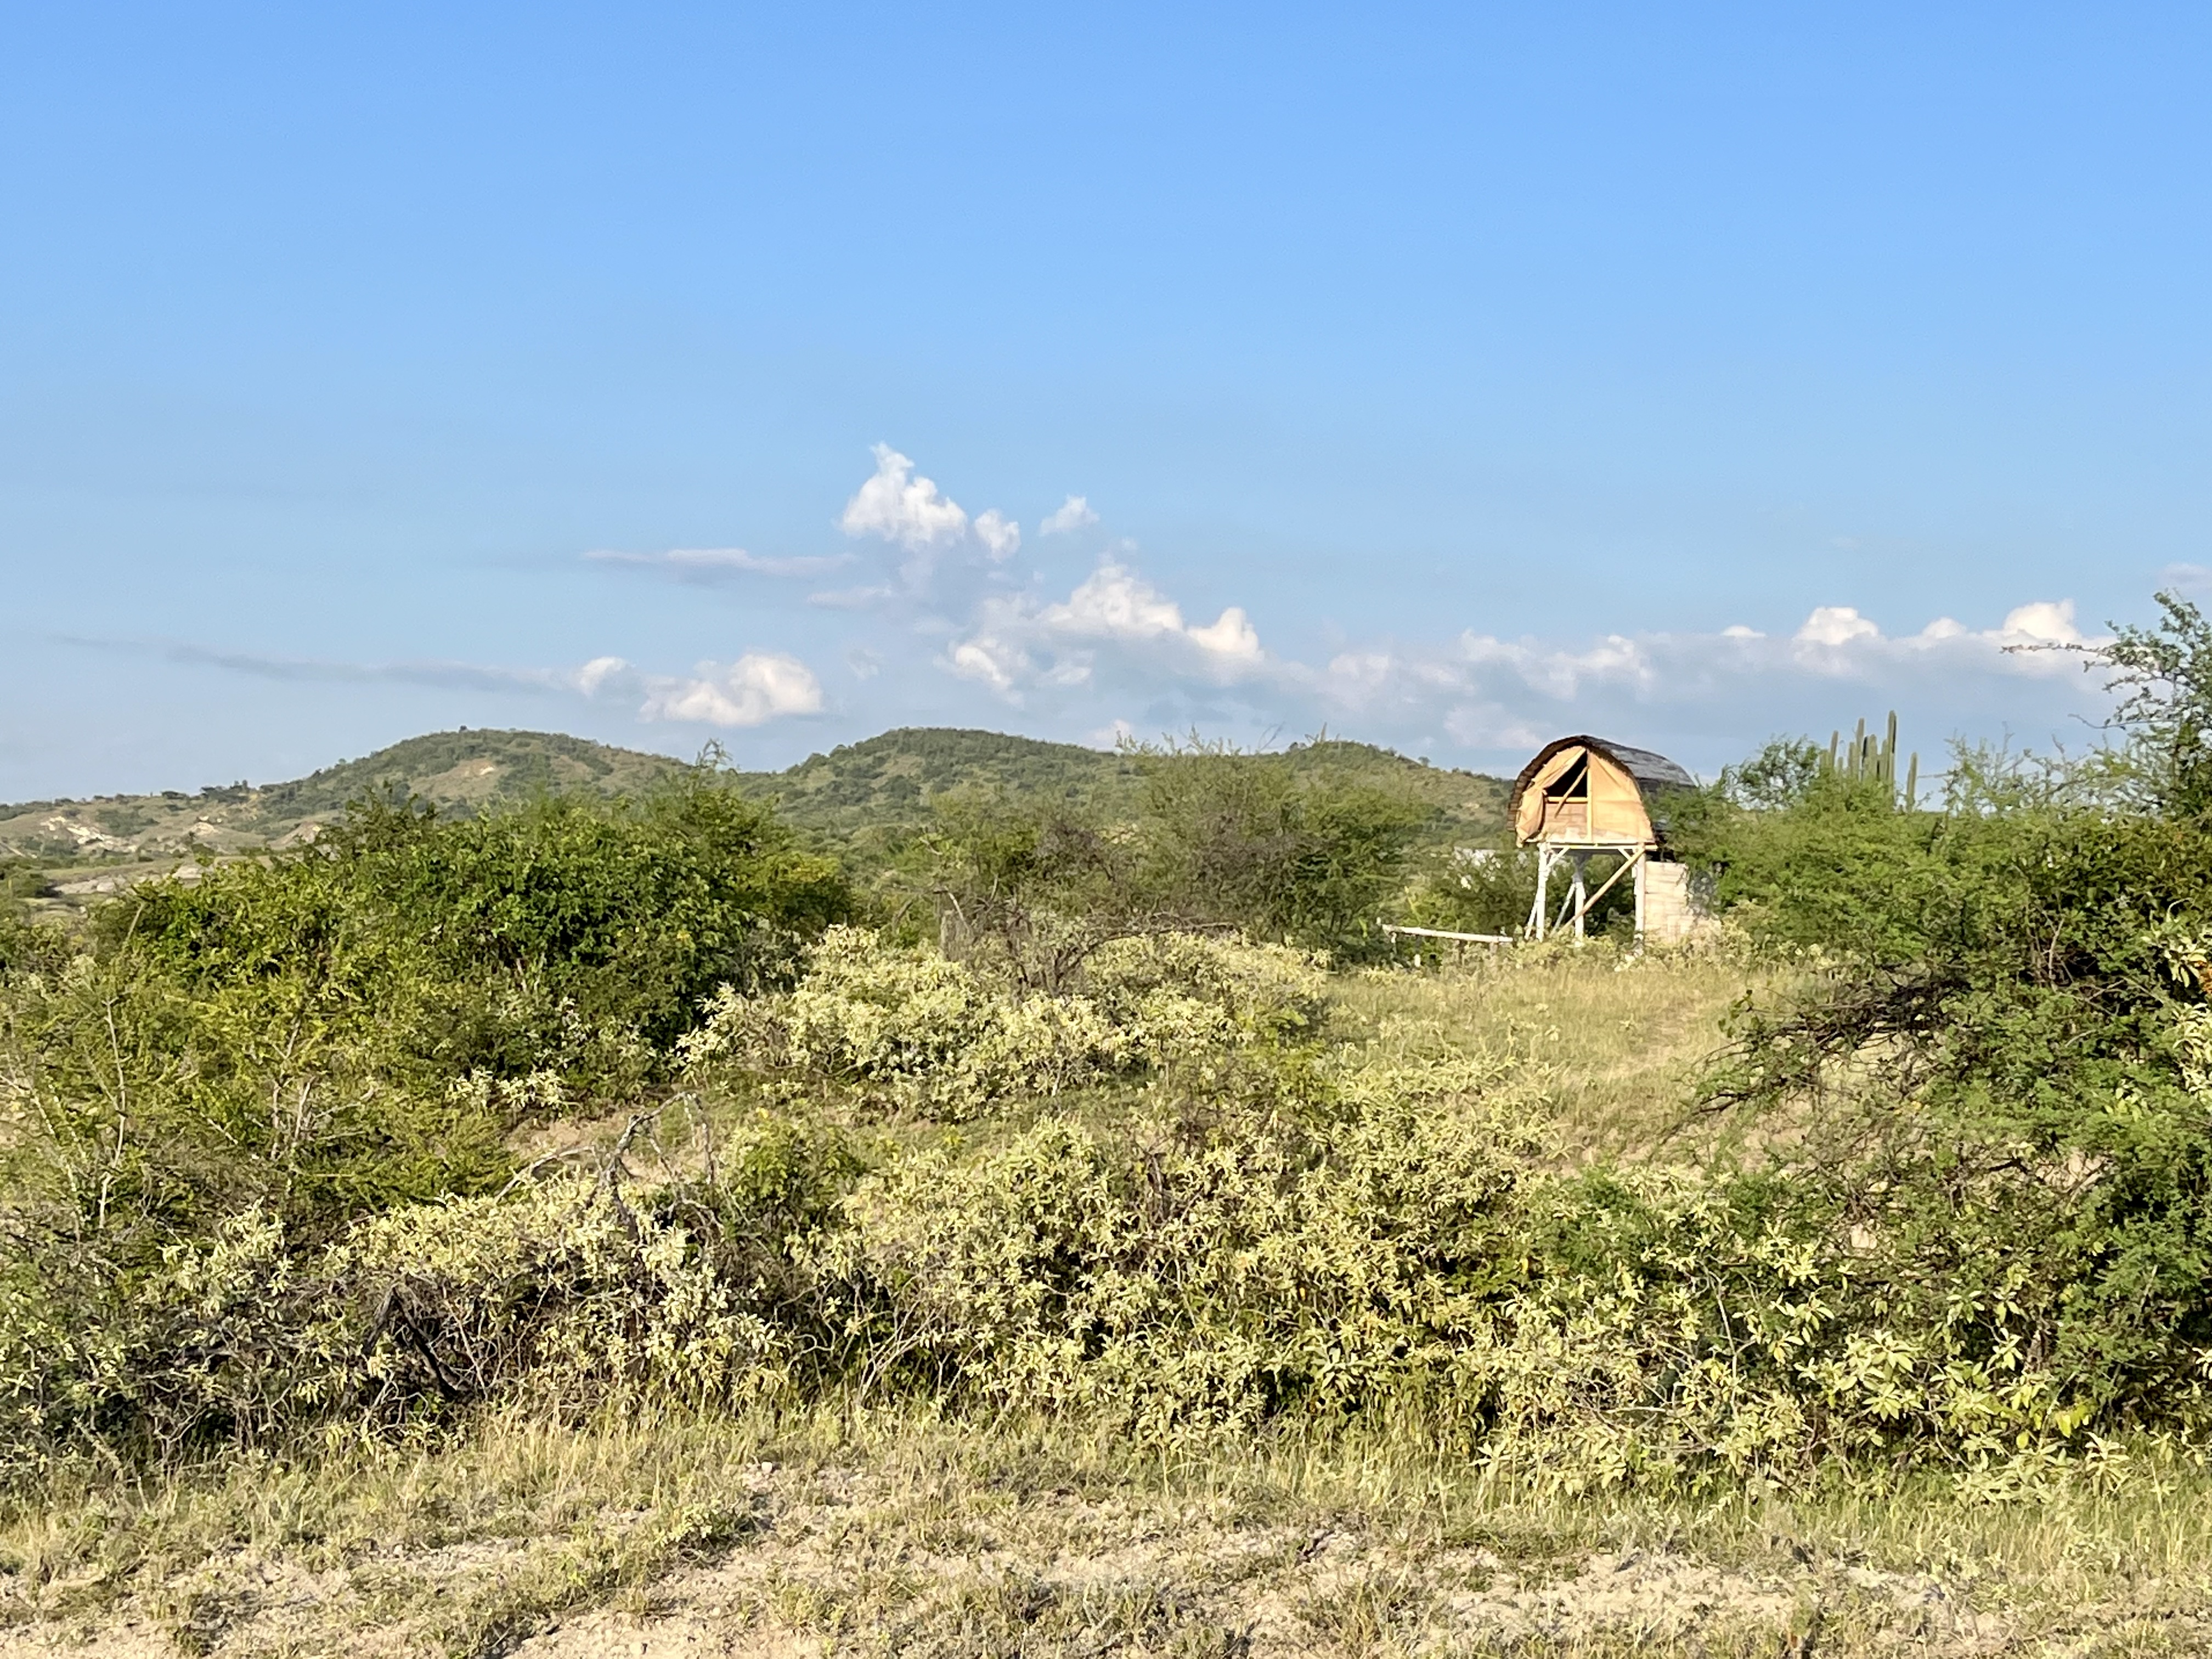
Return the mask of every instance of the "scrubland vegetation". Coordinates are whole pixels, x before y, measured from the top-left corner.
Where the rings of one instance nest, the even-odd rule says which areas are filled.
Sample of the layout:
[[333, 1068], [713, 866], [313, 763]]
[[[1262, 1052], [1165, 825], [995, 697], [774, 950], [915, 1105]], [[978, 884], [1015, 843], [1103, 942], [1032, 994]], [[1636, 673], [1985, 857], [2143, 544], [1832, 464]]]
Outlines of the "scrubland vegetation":
[[919, 832], [824, 852], [705, 766], [626, 801], [557, 798], [463, 820], [371, 799], [311, 846], [120, 895], [76, 932], [18, 918], [1, 930], [0, 1604], [19, 1641], [197, 1652], [732, 1650], [1049, 1653], [2182, 1650], [2209, 1638], [2212, 1231], [2212, 633], [2177, 601], [2160, 629], [2123, 633], [2103, 665], [2124, 693], [2115, 743], [2077, 762], [1959, 752], [1941, 805], [1918, 809], [1782, 741], [1674, 811], [1680, 846], [1711, 878], [1715, 923], [1689, 948], [1642, 952], [1619, 933], [1413, 968], [1375, 922], [1527, 913], [1526, 866], [1436, 844], [1433, 806], [1374, 773], [1195, 748], [1135, 756], [1126, 800], [951, 791]]

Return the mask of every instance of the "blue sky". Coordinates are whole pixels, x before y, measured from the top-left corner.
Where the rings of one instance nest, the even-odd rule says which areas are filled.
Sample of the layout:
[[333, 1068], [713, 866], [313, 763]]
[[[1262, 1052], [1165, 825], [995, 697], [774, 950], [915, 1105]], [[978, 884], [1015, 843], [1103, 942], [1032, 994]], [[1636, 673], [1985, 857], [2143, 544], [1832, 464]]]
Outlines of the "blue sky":
[[1195, 727], [1248, 743], [1328, 729], [1457, 763], [1509, 769], [1545, 737], [1583, 728], [1663, 749], [1708, 773], [1778, 730], [1826, 731], [1894, 706], [1924, 750], [1953, 732], [2041, 740], [2098, 705], [2070, 663], [2005, 646], [2094, 635], [2210, 563], [2212, 15], [2195, 7], [8, 7], [0, 129], [0, 799], [279, 778], [441, 726], [534, 726], [685, 754], [713, 738], [746, 764], [778, 765], [897, 723], [970, 724], [1089, 741]]

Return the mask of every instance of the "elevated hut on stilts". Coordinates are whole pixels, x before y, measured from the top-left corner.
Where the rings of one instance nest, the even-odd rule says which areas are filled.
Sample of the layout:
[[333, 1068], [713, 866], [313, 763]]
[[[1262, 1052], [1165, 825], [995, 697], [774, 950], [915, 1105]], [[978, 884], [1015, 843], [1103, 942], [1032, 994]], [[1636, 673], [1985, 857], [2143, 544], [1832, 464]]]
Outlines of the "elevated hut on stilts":
[[[1515, 783], [1510, 809], [1518, 843], [1538, 851], [1538, 880], [1526, 936], [1537, 939], [1570, 924], [1577, 940], [1586, 936], [1586, 921], [1596, 903], [1624, 879], [1633, 883], [1638, 939], [1668, 944], [1686, 938], [1696, 921], [1686, 867], [1671, 857], [1666, 841], [1666, 795], [1697, 787], [1688, 771], [1662, 755], [1583, 734], [1559, 738], [1546, 746], [1521, 772]], [[1572, 872], [1568, 889], [1555, 909], [1550, 901], [1550, 878], [1563, 864]], [[1588, 879], [1590, 860], [1609, 855], [1619, 860], [1593, 890]]]

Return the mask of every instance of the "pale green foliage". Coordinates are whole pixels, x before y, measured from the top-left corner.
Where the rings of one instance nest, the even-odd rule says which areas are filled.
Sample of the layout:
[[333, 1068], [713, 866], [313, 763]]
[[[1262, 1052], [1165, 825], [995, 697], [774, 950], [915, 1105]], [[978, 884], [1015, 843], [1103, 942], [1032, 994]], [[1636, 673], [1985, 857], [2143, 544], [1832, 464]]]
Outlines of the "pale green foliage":
[[1530, 1127], [1476, 1094], [1487, 1068], [1416, 1067], [1379, 1086], [1362, 1109], [1325, 1127], [1248, 1109], [1196, 1138], [1152, 1121], [1108, 1137], [1061, 1119], [1041, 1123], [999, 1152], [973, 1159], [936, 1149], [899, 1161], [854, 1199], [851, 1227], [830, 1240], [820, 1264], [853, 1290], [878, 1371], [910, 1359], [1006, 1405], [1103, 1412], [1152, 1438], [1202, 1425], [1254, 1423], [1292, 1407], [1328, 1414], [1381, 1406], [1412, 1412], [1451, 1408], [1462, 1340], [1482, 1323], [1480, 1290], [1536, 1138]]
[[132, 1296], [106, 1305], [90, 1283], [36, 1284], [14, 1273], [0, 1283], [0, 1471], [20, 1474], [42, 1468], [58, 1451], [96, 1452], [112, 1464], [147, 1446], [165, 1455], [215, 1431], [243, 1444], [267, 1439], [328, 1409], [341, 1389], [349, 1341], [343, 1320], [318, 1307], [279, 1223], [258, 1206], [226, 1218], [210, 1239], [166, 1247], [159, 1271], [143, 1274]]
[[626, 1199], [614, 1182], [567, 1176], [493, 1195], [453, 1197], [368, 1216], [327, 1244], [291, 1238], [271, 1212], [257, 1206], [228, 1218], [207, 1240], [169, 1245], [125, 1297], [106, 1294], [88, 1273], [82, 1284], [35, 1283], [21, 1262], [0, 1277], [0, 1474], [27, 1473], [91, 1452], [110, 1464], [213, 1441], [264, 1445], [313, 1422], [391, 1425], [488, 1399], [522, 1399], [564, 1413], [627, 1395], [719, 1405], [791, 1389], [794, 1343], [817, 1336], [793, 1298], [792, 1240], [816, 1226], [854, 1164], [838, 1139], [763, 1115], [722, 1131], [712, 1188], [665, 1183]]
[[[2112, 1437], [2140, 1429], [2182, 1444], [2212, 1425], [2201, 1385], [2120, 1395], [2057, 1347], [2015, 1219], [2033, 1194], [2063, 1221], [2055, 1182], [2096, 1176], [2033, 1165], [1960, 1184], [1941, 1217], [1864, 1163], [1749, 1171], [1603, 1164], [1568, 1174], [1543, 1107], [1553, 1079], [1531, 1056], [1455, 1042], [1441, 1023], [1386, 1017], [1370, 1042], [1318, 1042], [1319, 964], [1297, 952], [1192, 935], [1124, 939], [1095, 949], [1066, 995], [1024, 993], [975, 965], [844, 929], [824, 937], [790, 994], [720, 1000], [690, 1054], [690, 1088], [720, 1099], [711, 1147], [672, 1158], [659, 1182], [570, 1177], [371, 1214], [328, 1240], [290, 1240], [268, 1212], [243, 1212], [204, 1243], [171, 1249], [128, 1299], [60, 1301], [21, 1275], [0, 1277], [0, 1369], [8, 1382], [0, 1455], [17, 1471], [100, 1446], [112, 1462], [216, 1438], [262, 1444], [313, 1424], [386, 1427], [502, 1400], [568, 1414], [607, 1399], [722, 1404], [908, 1397], [938, 1409], [1046, 1413], [1158, 1444], [1268, 1424], [1379, 1423], [1551, 1491], [1703, 1490], [1850, 1468], [1949, 1466], [1990, 1497], [2034, 1491], [2067, 1459], [2121, 1479]], [[866, 1169], [816, 1105], [859, 1100], [944, 1117], [1021, 1101], [1032, 1109], [1018, 1128], [882, 1149]], [[2178, 932], [2161, 945], [2175, 973], [2197, 974], [2203, 951]], [[1054, 1106], [1052, 1091], [1119, 1078], [1127, 1088]], [[2200, 1358], [2177, 1345], [2139, 1361], [2175, 1370]], [[762, 1091], [783, 1099], [784, 1115], [741, 1108]]]
[[1021, 989], [1010, 977], [945, 956], [929, 945], [899, 945], [863, 928], [836, 927], [809, 950], [805, 975], [790, 993], [750, 999], [727, 988], [713, 1002], [706, 1024], [686, 1045], [695, 1064], [732, 1063], [761, 1078], [775, 1094], [792, 1100], [829, 1087], [874, 1107], [951, 1121], [981, 1115], [1012, 1100], [1048, 1098], [1142, 1066], [1158, 1066], [1255, 1043], [1278, 1043], [1307, 1031], [1316, 1016], [1323, 982], [1319, 959], [1290, 948], [1175, 933], [1112, 940], [1089, 953], [1078, 989], [1059, 996]]
[[726, 988], [714, 999], [706, 1024], [687, 1045], [696, 1064], [726, 1059], [759, 1074], [790, 1098], [826, 1085], [884, 1108], [950, 1119], [971, 1115], [1016, 1094], [1052, 1095], [1119, 1066], [1127, 1058], [1127, 1041], [1086, 998], [1015, 994], [927, 946], [898, 946], [865, 929], [830, 928], [809, 954], [807, 972], [790, 994], [750, 1000]]
[[1318, 1021], [1325, 988], [1326, 957], [1288, 946], [1182, 932], [1132, 936], [1107, 942], [1090, 952], [1083, 976], [1090, 995], [1116, 1024], [1128, 1030], [1135, 1053], [1157, 1064], [1206, 1047], [1285, 1042], [1311, 1034]]
[[717, 1401], [765, 1392], [788, 1382], [787, 1335], [762, 1317], [756, 1305], [762, 1285], [737, 1279], [701, 1249], [692, 1233], [650, 1206], [631, 1207], [592, 1182], [570, 1178], [523, 1190], [511, 1199], [461, 1198], [380, 1216], [359, 1227], [325, 1257], [323, 1272], [350, 1290], [356, 1319], [368, 1320], [363, 1386], [409, 1397], [433, 1389], [459, 1399], [516, 1392], [573, 1410], [617, 1388], [646, 1386], [688, 1401]]

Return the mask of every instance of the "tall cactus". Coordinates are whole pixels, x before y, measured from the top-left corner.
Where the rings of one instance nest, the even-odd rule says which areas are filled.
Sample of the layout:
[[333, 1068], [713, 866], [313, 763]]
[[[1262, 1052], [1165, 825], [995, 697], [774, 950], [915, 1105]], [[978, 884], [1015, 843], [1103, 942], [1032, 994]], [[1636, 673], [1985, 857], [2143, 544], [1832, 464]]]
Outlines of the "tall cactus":
[[[1887, 714], [1886, 732], [1879, 737], [1869, 732], [1863, 718], [1857, 722], [1848, 747], [1844, 746], [1840, 730], [1832, 732], [1826, 757], [1826, 769], [1850, 781], [1882, 788], [1894, 808], [1899, 798], [1897, 767], [1899, 720], [1894, 709]], [[1903, 787], [1902, 799], [1905, 810], [1917, 810], [1918, 755], [1910, 755]]]

